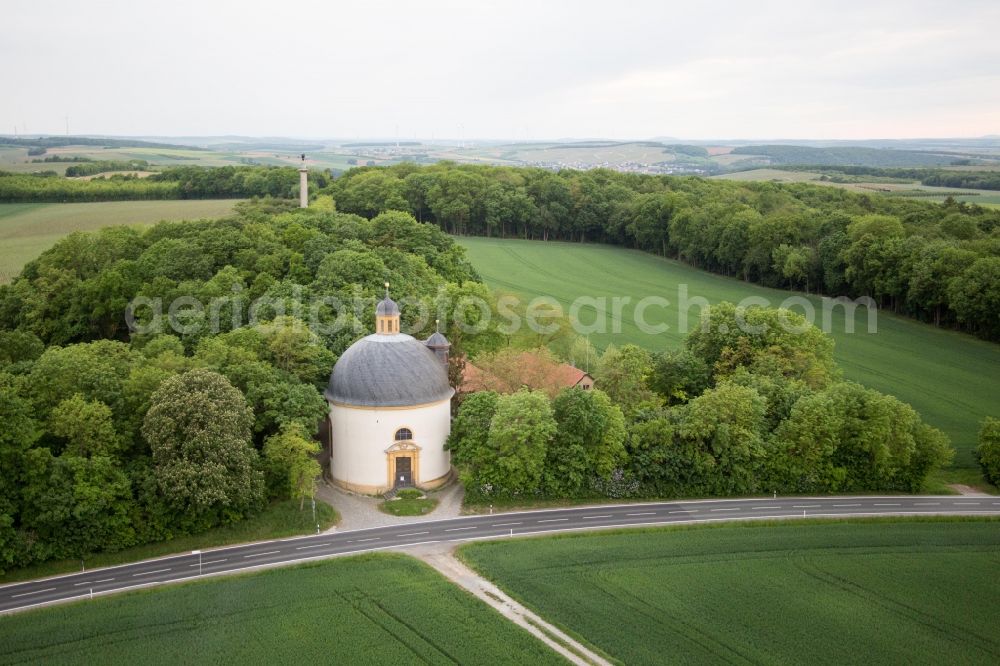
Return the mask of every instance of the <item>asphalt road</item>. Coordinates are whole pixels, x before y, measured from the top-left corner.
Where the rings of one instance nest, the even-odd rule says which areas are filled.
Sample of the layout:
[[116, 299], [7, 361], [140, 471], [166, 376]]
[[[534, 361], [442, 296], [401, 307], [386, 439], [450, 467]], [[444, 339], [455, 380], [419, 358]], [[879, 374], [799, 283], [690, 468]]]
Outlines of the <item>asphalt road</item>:
[[200, 554], [185, 554], [37, 580], [0, 586], [0, 614], [42, 605], [207, 576], [277, 566], [347, 554], [393, 549], [420, 544], [466, 541], [589, 529], [757, 519], [895, 515], [975, 515], [1000, 514], [1000, 497], [938, 496], [887, 496], [865, 497], [844, 496], [815, 498], [739, 499], [698, 500], [528, 511], [481, 515], [341, 532], [205, 550]]

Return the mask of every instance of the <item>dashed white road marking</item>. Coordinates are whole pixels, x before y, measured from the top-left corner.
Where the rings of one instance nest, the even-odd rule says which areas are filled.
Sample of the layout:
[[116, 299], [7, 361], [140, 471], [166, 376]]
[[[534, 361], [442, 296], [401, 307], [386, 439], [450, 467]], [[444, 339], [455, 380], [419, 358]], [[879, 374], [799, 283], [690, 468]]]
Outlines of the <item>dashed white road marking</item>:
[[568, 518], [556, 518], [554, 519], [549, 519], [539, 520], [536, 522], [541, 523], [560, 522], [567, 521], [570, 519]]
[[171, 567], [147, 572], [142, 572], [131, 575], [134, 577], [154, 575], [160, 573], [171, 571]]
[[625, 515], [627, 516], [639, 516], [656, 515], [656, 512], [642, 512], [640, 513], [629, 513]]
[[356, 540], [357, 543], [369, 542], [370, 541], [380, 540], [380, 538], [378, 537], [371, 537], [373, 538], [368, 538], [364, 539]]
[[981, 503], [977, 501], [978, 502], [955, 502], [952, 504], [957, 505], [978, 505]]
[[873, 503], [873, 506], [901, 506], [901, 504], [897, 503]]
[[91, 585], [94, 583], [91, 581], [86, 581], [82, 582], [76, 583], [73, 585], [75, 586]]
[[668, 512], [672, 514], [681, 513], [694, 513], [699, 511], [697, 510], [673, 510]]
[[470, 526], [468, 527], [451, 528], [443, 530], [446, 532], [461, 531], [467, 530], [476, 529], [476, 526]]
[[222, 559], [210, 560], [204, 561], [201, 563], [195, 563], [188, 566], [190, 567], [197, 567], [201, 566], [228, 561], [224, 558]]
[[582, 516], [583, 519], [596, 519], [611, 518], [614, 516], [610, 514], [605, 514], [607, 515], [588, 515]]
[[107, 579], [103, 579], [95, 581], [95, 583], [99, 583], [108, 582], [115, 580], [115, 578], [105, 578]]
[[715, 512], [720, 512], [737, 511], [741, 510], [738, 508], [717, 508], [713, 509], [710, 509], [710, 511]]
[[58, 588], [52, 587], [54, 588], [48, 588], [40, 590], [35, 590], [30, 592], [20, 593], [22, 594], [11, 595], [11, 598], [15, 598], [32, 595], [39, 594], [56, 590]]
[[494, 527], [507, 526], [521, 525], [523, 523], [519, 522], [507, 522], [505, 523], [500, 523], [492, 524], [490, 525]]
[[428, 534], [430, 532], [428, 531], [422, 531], [418, 532], [405, 533], [399, 534], [394, 536], [400, 537], [404, 537], [411, 536]]
[[281, 552], [280, 550], [274, 550], [276, 551], [271, 551], [260, 553], [249, 554], [242, 557], [246, 558], [250, 558], [261, 557], [269, 555], [277, 554]]
[[770, 510], [776, 508], [782, 508], [779, 506], [755, 506], [750, 508], [753, 510]]
[[938, 506], [942, 503], [938, 502], [914, 502], [914, 506]]
[[823, 505], [817, 504], [813, 504], [811, 505], [793, 505], [793, 508], [818, 508], [822, 506]]
[[296, 550], [309, 549], [326, 546], [331, 544], [323, 543], [319, 543], [321, 544], [315, 544], [297, 547], [296, 546]]
[[841, 508], [852, 507], [858, 507], [862, 505], [859, 503], [853, 503], [851, 504], [832, 504], [833, 507]]

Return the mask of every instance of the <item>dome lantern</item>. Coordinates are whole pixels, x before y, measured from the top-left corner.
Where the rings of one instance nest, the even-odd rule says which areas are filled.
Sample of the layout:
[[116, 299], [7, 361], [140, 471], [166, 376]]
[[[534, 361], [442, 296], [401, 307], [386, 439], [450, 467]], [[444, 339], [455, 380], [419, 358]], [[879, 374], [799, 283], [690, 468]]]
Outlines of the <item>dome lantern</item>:
[[376, 333], [383, 335], [395, 335], [400, 333], [400, 311], [398, 306], [389, 296], [389, 283], [386, 281], [385, 286], [386, 291], [384, 299], [377, 304], [376, 309]]

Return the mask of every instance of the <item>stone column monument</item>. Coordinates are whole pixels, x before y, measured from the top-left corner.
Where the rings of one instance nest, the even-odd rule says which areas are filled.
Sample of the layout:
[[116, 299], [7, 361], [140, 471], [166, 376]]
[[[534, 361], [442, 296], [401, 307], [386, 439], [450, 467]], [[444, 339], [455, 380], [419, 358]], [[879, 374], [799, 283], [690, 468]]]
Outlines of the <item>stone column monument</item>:
[[308, 208], [308, 169], [305, 165], [305, 154], [301, 155], [302, 164], [299, 170], [300, 178], [300, 208]]

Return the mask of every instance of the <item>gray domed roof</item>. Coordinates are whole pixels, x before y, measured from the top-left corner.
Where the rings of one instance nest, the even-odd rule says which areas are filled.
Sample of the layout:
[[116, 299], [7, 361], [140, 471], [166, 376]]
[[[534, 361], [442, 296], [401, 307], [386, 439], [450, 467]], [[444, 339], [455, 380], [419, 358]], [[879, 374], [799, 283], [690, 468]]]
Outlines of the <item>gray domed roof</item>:
[[450, 343], [444, 335], [439, 332], [435, 332], [425, 341], [425, 345], [430, 348], [435, 348], [450, 347]]
[[400, 315], [399, 305], [387, 296], [377, 304], [376, 311], [376, 316], [387, 316]]
[[334, 366], [325, 395], [332, 402], [349, 405], [371, 407], [391, 407], [421, 405], [448, 399], [455, 393], [448, 381], [447, 370], [433, 351], [423, 343], [406, 334], [383, 335], [373, 334], [358, 341], [345, 351]]

